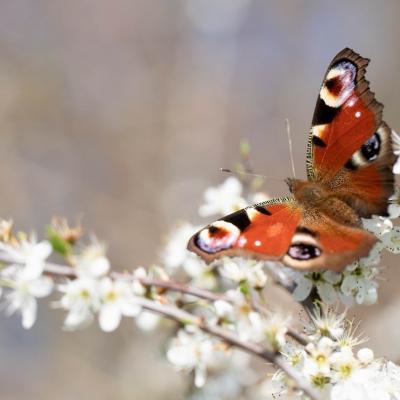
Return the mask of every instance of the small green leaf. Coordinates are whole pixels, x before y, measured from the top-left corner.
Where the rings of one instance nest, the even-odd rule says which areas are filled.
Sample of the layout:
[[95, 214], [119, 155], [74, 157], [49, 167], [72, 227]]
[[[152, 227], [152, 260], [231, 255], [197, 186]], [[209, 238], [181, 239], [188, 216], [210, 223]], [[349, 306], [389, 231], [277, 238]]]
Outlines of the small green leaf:
[[242, 292], [243, 295], [248, 296], [250, 293], [250, 291], [247, 281], [243, 281], [239, 283], [239, 287], [241, 292]]
[[71, 244], [60, 235], [54, 227], [48, 225], [47, 230], [47, 236], [52, 246], [54, 251], [60, 254], [65, 257], [66, 256], [70, 255], [72, 252], [72, 248]]
[[250, 151], [250, 145], [248, 141], [244, 139], [243, 138], [240, 142], [240, 153], [243, 158], [248, 158]]

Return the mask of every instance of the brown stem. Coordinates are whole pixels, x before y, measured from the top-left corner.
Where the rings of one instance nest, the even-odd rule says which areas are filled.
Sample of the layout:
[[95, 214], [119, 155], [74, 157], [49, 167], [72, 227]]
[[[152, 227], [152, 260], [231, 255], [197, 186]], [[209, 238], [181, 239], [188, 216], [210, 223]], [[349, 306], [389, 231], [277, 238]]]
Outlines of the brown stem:
[[[116, 278], [120, 279], [135, 280], [139, 281], [143, 285], [157, 287], [180, 292], [211, 301], [223, 300], [228, 302], [232, 302], [227, 296], [222, 293], [217, 293], [188, 285], [184, 283], [150, 278], [138, 278], [131, 274], [114, 272], [111, 275]], [[45, 270], [49, 275], [61, 275], [71, 277], [76, 276], [74, 268], [57, 264], [47, 263]], [[306, 345], [308, 342], [307, 338], [300, 333], [290, 328], [288, 330], [288, 335], [302, 345]], [[253, 306], [255, 310], [265, 315], [266, 313], [258, 302], [252, 302]]]
[[[319, 400], [320, 397], [318, 393], [300, 373], [287, 363], [283, 356], [276, 352], [266, 349], [255, 343], [242, 342], [235, 334], [220, 327], [207, 324], [204, 320], [176, 307], [167, 304], [163, 304], [143, 297], [137, 297], [137, 304], [149, 311], [155, 312], [182, 324], [191, 324], [196, 326], [203, 331], [221, 339], [228, 344], [254, 355], [274, 364], [288, 375], [294, 382], [297, 389], [302, 391], [314, 400]], [[113, 277], [124, 278], [132, 280], [136, 279], [145, 286], [153, 286], [181, 292], [212, 301], [221, 300], [230, 301], [223, 294], [210, 292], [206, 290], [189, 286], [183, 283], [160, 280], [149, 278], [139, 278], [132, 275], [117, 273], [113, 273]], [[76, 275], [74, 268], [67, 266], [50, 263], [46, 263], [45, 274], [69, 277], [75, 277]], [[301, 335], [291, 330], [288, 334], [303, 344], [307, 343]]]
[[138, 303], [145, 309], [163, 315], [163, 316], [176, 321], [182, 324], [191, 324], [196, 326], [203, 331], [221, 339], [228, 344], [258, 357], [275, 365], [287, 374], [294, 382], [297, 389], [302, 391], [314, 400], [318, 400], [322, 398], [317, 391], [311, 386], [304, 376], [292, 367], [279, 353], [268, 350], [255, 343], [243, 342], [233, 333], [217, 326], [209, 325], [202, 319], [175, 307], [166, 304], [162, 304], [145, 298], [139, 298]]
[[223, 300], [228, 300], [224, 294], [211, 292], [203, 289], [187, 285], [188, 284], [166, 280], [155, 279], [149, 278], [138, 278], [131, 275], [120, 273], [114, 272], [112, 275], [113, 277], [132, 280], [137, 279], [143, 286], [152, 286], [166, 289], [176, 291], [194, 296], [200, 298], [212, 301]]

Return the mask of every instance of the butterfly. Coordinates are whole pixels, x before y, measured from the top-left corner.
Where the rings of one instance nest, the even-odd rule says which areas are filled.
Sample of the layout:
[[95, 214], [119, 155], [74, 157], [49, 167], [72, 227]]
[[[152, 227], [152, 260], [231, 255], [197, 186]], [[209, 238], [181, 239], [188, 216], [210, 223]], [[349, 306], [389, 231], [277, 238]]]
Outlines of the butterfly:
[[208, 263], [222, 256], [243, 256], [268, 260], [276, 260], [294, 269], [309, 271], [324, 269], [340, 272], [348, 265], [360, 258], [367, 256], [377, 240], [375, 236], [363, 228], [361, 218], [369, 218], [373, 215], [387, 216], [388, 199], [394, 192], [394, 176], [392, 171], [395, 160], [392, 144], [391, 130], [382, 119], [383, 106], [375, 100], [374, 93], [369, 90], [369, 82], [364, 78], [369, 61], [347, 47], [335, 56], [327, 70], [317, 101], [308, 140], [306, 155], [307, 181], [291, 178], [286, 180], [292, 196], [272, 200], [253, 205], [217, 220], [193, 235], [188, 244], [188, 249], [196, 253]]

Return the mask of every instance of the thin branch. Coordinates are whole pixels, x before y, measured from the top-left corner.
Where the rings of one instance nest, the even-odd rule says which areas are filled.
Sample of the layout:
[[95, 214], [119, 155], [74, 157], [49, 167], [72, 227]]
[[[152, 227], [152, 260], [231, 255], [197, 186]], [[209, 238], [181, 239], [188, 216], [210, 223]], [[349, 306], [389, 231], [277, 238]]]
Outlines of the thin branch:
[[227, 300], [226, 296], [221, 293], [217, 293], [209, 291], [199, 288], [188, 285], [184, 283], [150, 278], [140, 278], [136, 277], [131, 274], [127, 274], [115, 272], [111, 276], [121, 279], [138, 280], [143, 286], [152, 286], [166, 289], [176, 291], [194, 296], [200, 298], [212, 301], [223, 300]]
[[[198, 327], [202, 330], [214, 336], [218, 337], [227, 343], [274, 364], [288, 375], [295, 382], [296, 388], [305, 392], [312, 399], [317, 400], [321, 397], [304, 378], [298, 371], [291, 367], [283, 357], [279, 353], [268, 350], [255, 343], [249, 343], [241, 341], [237, 336], [230, 332], [217, 326], [208, 325], [204, 320], [176, 307], [166, 304], [162, 304], [146, 298], [139, 297], [136, 299], [137, 304], [150, 311], [158, 313], [168, 318], [176, 321], [182, 324], [192, 324]], [[149, 278], [142, 278], [136, 277], [131, 274], [113, 273], [113, 277], [136, 280], [145, 286], [152, 286], [181, 292], [212, 301], [221, 300], [230, 301], [223, 293], [215, 293], [181, 283]], [[50, 275], [55, 275], [67, 277], [75, 277], [76, 273], [75, 269], [68, 266], [51, 263], [46, 263], [45, 272]], [[287, 333], [299, 342], [306, 345], [307, 342], [302, 335], [291, 330]], [[0, 252], [0, 259], [7, 262], [13, 262], [9, 257], [5, 257]]]
[[228, 344], [236, 347], [242, 350], [274, 364], [288, 375], [295, 383], [296, 388], [302, 391], [312, 399], [317, 400], [322, 399], [319, 394], [307, 381], [304, 376], [287, 363], [287, 361], [278, 353], [266, 349], [255, 343], [242, 342], [236, 335], [231, 332], [217, 326], [213, 326], [206, 323], [202, 318], [194, 316], [188, 312], [166, 304], [162, 304], [145, 298], [138, 298], [138, 304], [147, 310], [157, 313], [182, 324], [191, 324], [196, 326], [203, 331], [221, 339]]
[[[296, 284], [291, 277], [288, 276], [288, 275], [279, 263], [275, 262], [266, 262], [265, 264], [270, 273], [277, 284], [286, 290], [291, 294], [293, 293], [296, 287]], [[311, 319], [316, 307], [315, 302], [320, 299], [315, 287], [311, 292], [309, 296], [303, 301], [299, 302], [309, 317]], [[296, 332], [291, 331], [287, 333], [291, 336], [297, 341]], [[301, 344], [301, 338], [299, 337], [300, 341], [298, 340]]]
[[[309, 342], [308, 338], [304, 335], [294, 329], [289, 327], [287, 331], [287, 335], [289, 336], [300, 344], [304, 346], [306, 346]], [[254, 299], [252, 299], [251, 303], [254, 310], [258, 312], [260, 314], [266, 316], [270, 313], [268, 310], [264, 308], [260, 302]]]
[[[119, 279], [136, 280], [145, 286], [151, 286], [180, 292], [211, 301], [223, 300], [230, 303], [233, 302], [225, 294], [212, 292], [207, 290], [191, 286], [184, 283], [150, 278], [140, 278], [133, 275], [125, 273], [113, 272], [111, 275], [115, 278]], [[62, 265], [47, 263], [45, 269], [46, 273], [72, 277], [76, 275], [74, 268]], [[308, 342], [307, 338], [292, 328], [289, 328], [287, 334], [302, 345], [306, 345]], [[267, 313], [258, 302], [253, 301], [252, 304], [254, 309], [264, 315]]]

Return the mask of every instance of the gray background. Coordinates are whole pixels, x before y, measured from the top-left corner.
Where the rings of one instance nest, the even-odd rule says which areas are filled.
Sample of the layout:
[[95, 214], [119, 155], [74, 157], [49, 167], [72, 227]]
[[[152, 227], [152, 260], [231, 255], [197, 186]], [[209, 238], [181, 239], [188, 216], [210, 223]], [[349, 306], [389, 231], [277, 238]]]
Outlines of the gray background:
[[[237, 159], [240, 138], [246, 137], [252, 146], [252, 159], [257, 173], [285, 177], [291, 173], [284, 120], [289, 117], [291, 123], [297, 173], [305, 177], [305, 145], [316, 98], [326, 66], [337, 52], [347, 46], [372, 59], [367, 75], [379, 100], [385, 104], [385, 120], [400, 131], [399, 55], [400, 1], [362, 1], [152, 0], [70, 0], [0, 1], [0, 187], [0, 215], [12, 217], [20, 229], [42, 228], [55, 213], [73, 218], [83, 215], [84, 225], [109, 243], [109, 253], [116, 269], [156, 263], [163, 236], [177, 220], [200, 221], [196, 214], [204, 187], [221, 182], [220, 167], [231, 167]], [[37, 325], [29, 332], [22, 331], [19, 319], [0, 317], [0, 382], [2, 399], [148, 399], [180, 399], [184, 382], [162, 359], [160, 335], [143, 335], [127, 322], [114, 334], [104, 334], [95, 326], [83, 332], [67, 333], [61, 332], [62, 314], [48, 311], [46, 302], [41, 308]], [[352, 313], [363, 320], [363, 329], [370, 337], [376, 353], [400, 361], [398, 284], [400, 275], [398, 258], [386, 257], [379, 299], [376, 306], [356, 308]], [[280, 195], [287, 192], [284, 183], [267, 182], [269, 194]]]

